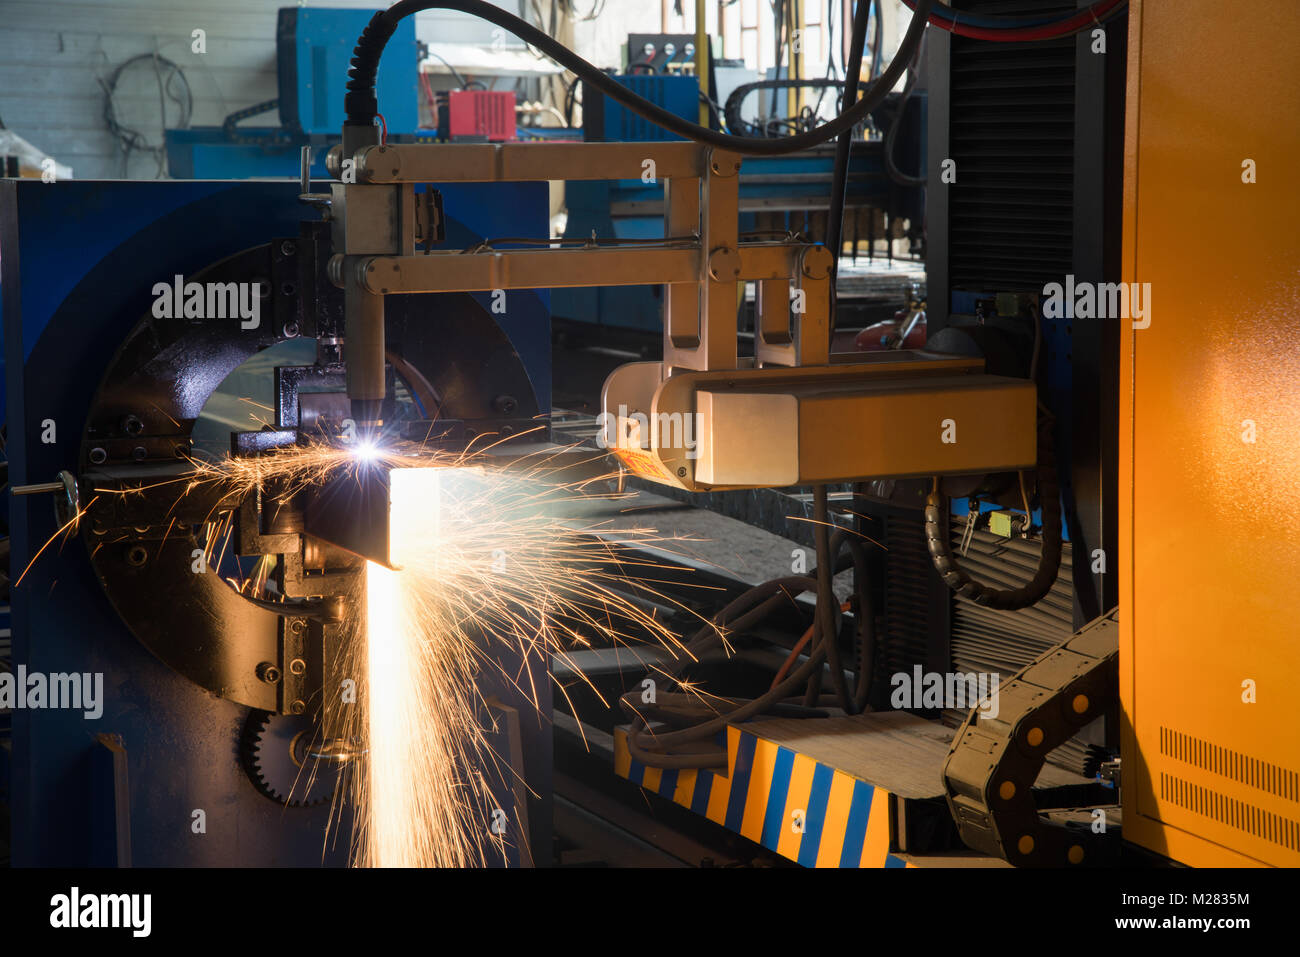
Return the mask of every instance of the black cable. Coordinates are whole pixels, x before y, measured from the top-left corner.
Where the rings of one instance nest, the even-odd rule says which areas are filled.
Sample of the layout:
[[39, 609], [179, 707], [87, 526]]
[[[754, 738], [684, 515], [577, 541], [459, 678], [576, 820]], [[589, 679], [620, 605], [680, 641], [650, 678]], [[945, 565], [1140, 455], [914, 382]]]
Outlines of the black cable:
[[711, 115], [718, 124], [718, 129], [725, 131], [729, 128], [725, 121], [717, 103], [712, 97], [707, 95], [700, 91], [699, 94], [699, 101], [707, 105]]
[[[837, 142], [828, 215], [826, 245], [832, 255], [829, 278], [831, 307], [828, 325], [830, 342], [833, 347], [837, 312], [837, 300], [836, 289], [839, 261], [842, 251], [843, 222], [846, 203], [848, 169], [855, 128], [851, 126], [841, 133]], [[870, 6], [867, 0], [860, 0], [855, 10], [848, 58], [845, 64], [845, 86], [840, 115], [845, 115], [871, 99], [871, 95], [879, 89], [887, 91], [893, 87], [895, 69], [902, 61], [902, 47], [883, 76], [873, 82], [866, 97], [856, 103]], [[915, 45], [908, 48], [912, 53], [919, 45], [921, 33]], [[919, 9], [913, 16], [921, 16]]]
[[[844, 81], [830, 78], [813, 78], [800, 80], [779, 79], [755, 81], [738, 85], [729, 95], [724, 110], [727, 121], [728, 129], [754, 131], [760, 129], [742, 118], [741, 111], [744, 100], [752, 93], [759, 90], [780, 89], [844, 87]], [[764, 132], [754, 133], [747, 134], [762, 136]], [[773, 124], [769, 123], [765, 124], [768, 130]]]
[[934, 489], [927, 498], [924, 513], [927, 545], [936, 569], [946, 583], [956, 594], [982, 606], [1003, 610], [1017, 610], [1035, 604], [1051, 590], [1058, 574], [1062, 550], [1062, 519], [1055, 465], [1054, 440], [1051, 416], [1043, 415], [1039, 428], [1038, 496], [1042, 515], [1042, 536], [1040, 562], [1032, 579], [1023, 586], [1013, 589], [996, 589], [976, 581], [958, 565], [951, 548], [948, 500], [939, 490], [939, 479], [935, 478]]
[[403, 0], [387, 10], [376, 13], [361, 35], [355, 48], [345, 98], [346, 126], [371, 127], [378, 109], [375, 93], [375, 81], [379, 60], [400, 19], [428, 8], [454, 10], [476, 16], [508, 30], [528, 44], [534, 46], [603, 93], [661, 128], [706, 145], [747, 155], [778, 155], [806, 149], [827, 141], [860, 123], [884, 98], [903, 73], [922, 36], [933, 0], [916, 0], [917, 7], [894, 60], [856, 103], [814, 130], [780, 139], [757, 139], [716, 132], [682, 118], [641, 97], [530, 24], [483, 0]]
[[[816, 574], [817, 592], [816, 615], [813, 651], [820, 644], [824, 649], [831, 676], [832, 686], [840, 707], [847, 713], [853, 713], [853, 703], [848, 690], [840, 660], [838, 645], [838, 630], [835, 611], [837, 605], [833, 588], [833, 559], [830, 541], [830, 522], [827, 487], [822, 483], [813, 487], [813, 531], [817, 560]], [[810, 675], [805, 698], [805, 705], [812, 707], [819, 699], [823, 670], [817, 669]]]
[[898, 102], [897, 108], [884, 141], [882, 148], [887, 173], [891, 180], [905, 187], [925, 186], [928, 182], [925, 174], [913, 175], [902, 172], [897, 166], [894, 155], [898, 131], [903, 121], [907, 105], [911, 97], [919, 75], [925, 42], [917, 49], [916, 60], [908, 75], [908, 79]]
[[[858, 665], [853, 696], [838, 693], [828, 696], [805, 693], [799, 700], [805, 709], [823, 703], [837, 706], [849, 713], [859, 713], [867, 708], [874, 675], [874, 613], [865, 547], [850, 530], [840, 528], [829, 539], [829, 562], [819, 564], [810, 574], [768, 581], [741, 594], [704, 625], [660, 670], [669, 678], [676, 678], [684, 668], [698, 661], [701, 654], [722, 643], [723, 631], [736, 635], [753, 628], [781, 607], [788, 607], [800, 591], [818, 591], [822, 568], [830, 568], [828, 581], [846, 567], [840, 558], [846, 544], [855, 576], [858, 624]], [[725, 751], [670, 754], [667, 749], [706, 739], [727, 723], [760, 713], [771, 714], [777, 703], [789, 701], [786, 696], [821, 672], [818, 666], [831, 654], [839, 628], [835, 602], [818, 604], [832, 610], [831, 641], [817, 641], [809, 648], [807, 660], [802, 667], [758, 699], [716, 699], [703, 714], [707, 721], [689, 725], [676, 707], [674, 725], [687, 724], [672, 731], [652, 734], [649, 743], [640, 739], [648, 730], [648, 719], [662, 716], [641, 704], [639, 692], [630, 692], [619, 703], [632, 722], [628, 735], [629, 752], [641, 763], [662, 768], [710, 767], [725, 761]], [[800, 716], [821, 715], [806, 709]], [[842, 671], [836, 685], [844, 683]]]
[[278, 99], [271, 99], [233, 112], [224, 119], [222, 126], [223, 135], [229, 142], [241, 144], [260, 144], [267, 145], [287, 143], [292, 137], [288, 131], [279, 129], [269, 132], [255, 134], [241, 133], [236, 126], [244, 120], [276, 109], [279, 104]]
[[873, 0], [875, 8], [875, 26], [873, 34], [872, 53], [869, 75], [869, 79], [874, 79], [878, 74], [883, 53], [883, 21], [881, 0]]
[[868, 708], [871, 688], [874, 680], [875, 654], [875, 628], [874, 605], [865, 547], [852, 532], [840, 528], [831, 541], [831, 554], [837, 557], [842, 545], [848, 544], [854, 569], [854, 579], [856, 606], [854, 612], [858, 627], [858, 667], [853, 701], [855, 713], [860, 713]]
[[[156, 53], [152, 52], [134, 55], [118, 65], [107, 79], [97, 78], [105, 96], [102, 115], [109, 132], [117, 139], [123, 158], [125, 175], [132, 151], [154, 153], [158, 163], [158, 175], [161, 176], [165, 169], [166, 100], [170, 99], [180, 110], [177, 128], [188, 128], [193, 113], [193, 97], [191, 88], [182, 68], [173, 61]], [[152, 62], [159, 87], [161, 109], [160, 126], [164, 131], [164, 140], [157, 145], [151, 145], [143, 133], [122, 124], [118, 118], [114, 98], [117, 85], [122, 75], [130, 66], [145, 60]], [[178, 78], [183, 85], [183, 97], [172, 90], [172, 84]], [[163, 66], [169, 71], [165, 81], [162, 75]]]
[[450, 72], [453, 78], [459, 85], [462, 90], [468, 90], [469, 86], [466, 80], [449, 61], [431, 49], [426, 48], [428, 53], [444, 64]]
[[[684, 665], [695, 660], [701, 650], [720, 642], [722, 626], [734, 633], [743, 631], [769, 615], [774, 608], [788, 602], [802, 592], [817, 590], [816, 580], [805, 575], [771, 581], [755, 587], [734, 600], [697, 634], [683, 653], [664, 669], [670, 678]], [[720, 708], [717, 717], [686, 729], [652, 735], [655, 749], [664, 749], [709, 738], [732, 722], [746, 719], [787, 698], [821, 665], [825, 646], [810, 654], [806, 662], [782, 682], [759, 697], [744, 703], [728, 701], [733, 707]], [[637, 760], [655, 767], [674, 768], [710, 767], [718, 764], [719, 752], [672, 754], [646, 748], [640, 742], [641, 734], [647, 730], [647, 723], [638, 708], [639, 691], [620, 698], [620, 705], [631, 720], [627, 735], [629, 754]]]

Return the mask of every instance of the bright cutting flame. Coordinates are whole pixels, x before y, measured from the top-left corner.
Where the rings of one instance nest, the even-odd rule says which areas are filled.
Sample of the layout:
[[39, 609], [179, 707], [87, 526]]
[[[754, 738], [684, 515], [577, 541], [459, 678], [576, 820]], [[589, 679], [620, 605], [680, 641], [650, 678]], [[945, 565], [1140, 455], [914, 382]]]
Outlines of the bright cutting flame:
[[358, 443], [354, 449], [354, 455], [360, 461], [366, 464], [372, 464], [377, 461], [380, 456], [379, 448], [376, 442], [372, 440], [365, 440]]
[[481, 861], [478, 844], [466, 834], [485, 789], [475, 789], [476, 754], [483, 749], [474, 693], [475, 651], [455, 621], [446, 618], [445, 602], [431, 578], [442, 544], [439, 536], [441, 487], [450, 469], [406, 469], [391, 472], [390, 559], [403, 570], [395, 571], [371, 561], [366, 567], [367, 614], [365, 648], [366, 675], [362, 702], [368, 760], [358, 780], [360, 820], [357, 861], [364, 865], [389, 867], [464, 866]]
[[[509, 757], [492, 751], [493, 715], [484, 687], [510, 690], [540, 706], [551, 655], [567, 663], [584, 680], [568, 653], [575, 649], [650, 641], [682, 654], [686, 649], [676, 634], [627, 592], [639, 592], [648, 606], [677, 604], [637, 577], [641, 569], [661, 567], [620, 552], [617, 542], [665, 542], [650, 529], [611, 528], [604, 520], [578, 517], [567, 511], [575, 503], [610, 497], [594, 477], [567, 484], [546, 458], [505, 466], [477, 452], [453, 453], [402, 442], [359, 449], [324, 444], [288, 447], [264, 455], [193, 464], [193, 473], [173, 480], [180, 497], [213, 482], [222, 494], [210, 521], [195, 530], [216, 568], [230, 542], [234, 507], [250, 493], [275, 503], [311, 486], [376, 467], [390, 469], [390, 560], [399, 570], [368, 562], [360, 586], [367, 594], [350, 596], [354, 632], [343, 640], [343, 670], [358, 682], [357, 704], [342, 715], [341, 736], [361, 753], [348, 774], [354, 815], [353, 862], [362, 866], [465, 866], [501, 859], [521, 835], [493, 831], [491, 781], [508, 790], [515, 782]], [[233, 586], [255, 598], [268, 577], [273, 559]]]
[[[390, 560], [397, 570], [368, 562], [365, 635], [354, 643], [354, 671], [365, 675], [360, 702], [346, 736], [362, 742], [368, 758], [354, 772], [355, 825], [354, 862], [363, 866], [466, 866], [506, 858], [508, 846], [527, 838], [515, 831], [516, 814], [508, 813], [509, 828], [494, 829], [493, 780], [498, 792], [511, 790], [515, 773], [508, 755], [495, 753], [490, 744], [494, 711], [485, 695], [513, 691], [540, 707], [542, 691], [532, 677], [554, 655], [566, 660], [571, 649], [599, 644], [626, 644], [634, 633], [666, 646], [681, 647], [676, 635], [615, 586], [627, 587], [628, 561], [587, 522], [566, 519], [562, 512], [572, 493], [519, 471], [469, 466], [463, 461], [455, 467], [396, 469], [390, 473]], [[532, 851], [518, 846], [520, 859]]]

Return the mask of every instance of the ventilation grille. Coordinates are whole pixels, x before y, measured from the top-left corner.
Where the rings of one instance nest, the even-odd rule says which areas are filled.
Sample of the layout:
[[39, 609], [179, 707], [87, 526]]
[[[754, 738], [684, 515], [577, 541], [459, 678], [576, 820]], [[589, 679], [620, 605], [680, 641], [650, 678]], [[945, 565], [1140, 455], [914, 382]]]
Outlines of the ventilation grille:
[[[1058, 575], [1049, 593], [1033, 606], [1015, 611], [992, 610], [960, 597], [955, 601], [952, 618], [952, 654], [955, 667], [963, 671], [997, 671], [1006, 679], [1073, 633], [1072, 547], [1064, 542]], [[963, 516], [952, 520], [950, 540], [960, 566], [975, 579], [1000, 589], [1017, 587], [1032, 579], [1039, 564], [1040, 543], [1004, 538], [982, 530], [975, 531], [966, 556], [959, 555], [960, 541], [967, 520]]]
[[888, 689], [888, 676], [899, 672], [910, 673], [915, 664], [926, 665], [929, 622], [933, 612], [929, 605], [929, 578], [931, 562], [925, 543], [924, 527], [920, 512], [886, 515], [884, 532], [887, 553], [883, 616], [884, 626], [879, 638], [880, 661], [875, 668], [876, 681]]
[[515, 138], [515, 96], [513, 91], [475, 91], [452, 91], [449, 95], [449, 135], [454, 139], [469, 137], [486, 139], [491, 142], [510, 141]]
[[1223, 795], [1211, 789], [1162, 772], [1160, 779], [1160, 793], [1161, 799], [1292, 851], [1300, 851], [1300, 822], [1284, 817], [1243, 801]]
[[[1073, 167], [1075, 111], [1075, 40], [1071, 38], [1039, 43], [997, 43], [953, 36], [951, 43], [949, 154], [956, 162], [957, 181], [950, 194], [949, 219], [950, 286], [955, 290], [1035, 291], [1071, 272], [1073, 240]], [[1067, 15], [1076, 12], [1076, 4], [1057, 0], [966, 0], [958, 9], [973, 13]]]
[[1160, 730], [1160, 753], [1218, 775], [1295, 802], [1300, 802], [1300, 773], [1246, 755], [1162, 726]]
[[[1072, 546], [1068, 541], [1063, 546], [1059, 572], [1050, 592], [1033, 606], [1015, 611], [990, 609], [963, 598], [955, 598], [952, 614], [951, 649], [954, 672], [998, 673], [1000, 683], [1008, 680], [1018, 671], [1073, 634]], [[1038, 542], [1007, 539], [979, 529], [973, 535], [965, 557], [958, 552], [966, 517], [952, 518], [950, 541], [960, 564], [974, 579], [1006, 590], [1031, 580], [1038, 566], [1040, 551]], [[1086, 777], [1092, 777], [1109, 752], [1077, 735], [1050, 753], [1047, 761]], [[944, 713], [944, 723], [956, 727], [967, 717], [965, 712], [949, 710]]]

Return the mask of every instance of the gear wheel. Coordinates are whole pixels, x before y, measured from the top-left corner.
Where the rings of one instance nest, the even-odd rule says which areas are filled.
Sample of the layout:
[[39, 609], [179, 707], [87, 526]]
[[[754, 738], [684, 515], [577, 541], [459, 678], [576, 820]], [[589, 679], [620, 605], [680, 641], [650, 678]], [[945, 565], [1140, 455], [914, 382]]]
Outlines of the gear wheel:
[[309, 756], [309, 748], [319, 736], [319, 730], [310, 719], [302, 716], [282, 715], [260, 710], [252, 710], [245, 722], [240, 741], [241, 761], [248, 776], [260, 793], [286, 807], [310, 807], [320, 805], [332, 800], [342, 775], [339, 765]]

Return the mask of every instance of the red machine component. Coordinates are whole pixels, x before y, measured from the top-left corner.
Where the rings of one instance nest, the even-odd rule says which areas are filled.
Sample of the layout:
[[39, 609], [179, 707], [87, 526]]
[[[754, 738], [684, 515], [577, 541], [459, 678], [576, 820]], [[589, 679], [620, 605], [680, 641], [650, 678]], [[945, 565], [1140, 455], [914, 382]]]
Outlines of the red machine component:
[[448, 96], [448, 134], [451, 141], [466, 140], [497, 142], [507, 142], [516, 140], [515, 95], [514, 91], [494, 91], [464, 90], [450, 92]]

